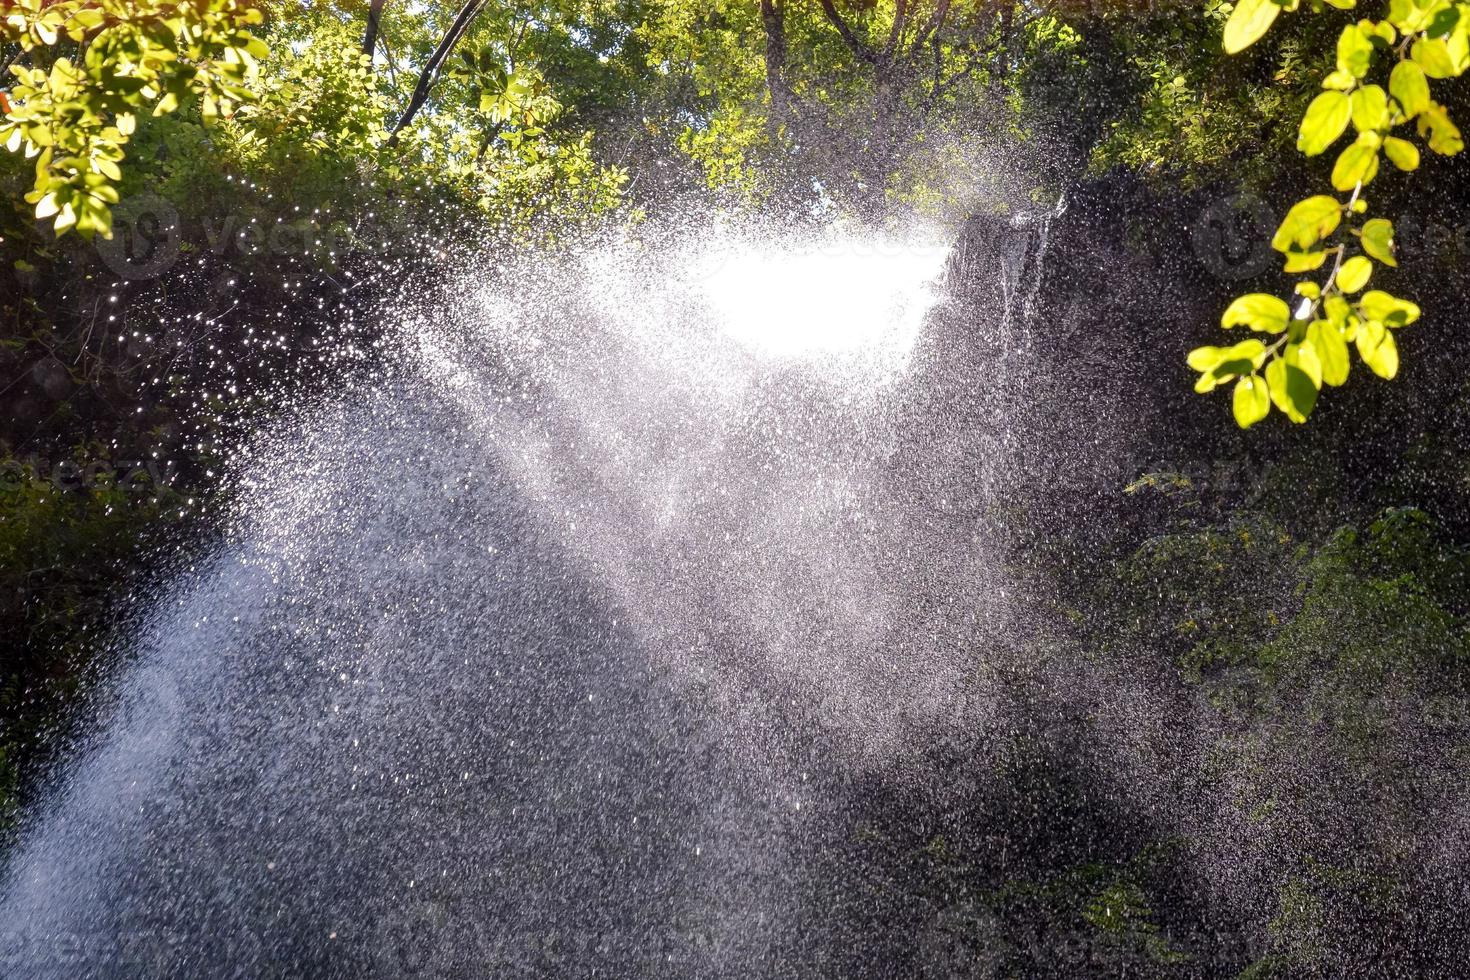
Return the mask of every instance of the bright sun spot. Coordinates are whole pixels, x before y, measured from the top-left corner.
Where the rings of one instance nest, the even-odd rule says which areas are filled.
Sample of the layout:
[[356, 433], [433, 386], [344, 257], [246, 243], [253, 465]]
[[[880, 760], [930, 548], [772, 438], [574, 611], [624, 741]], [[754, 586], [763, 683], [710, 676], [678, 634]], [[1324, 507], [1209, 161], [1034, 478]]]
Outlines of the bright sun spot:
[[924, 315], [937, 299], [936, 283], [948, 250], [933, 243], [907, 243], [866, 239], [838, 239], [807, 248], [743, 246], [731, 249], [702, 284], [704, 298], [726, 335], [752, 350], [780, 360], [852, 354], [906, 354], [918, 334]]

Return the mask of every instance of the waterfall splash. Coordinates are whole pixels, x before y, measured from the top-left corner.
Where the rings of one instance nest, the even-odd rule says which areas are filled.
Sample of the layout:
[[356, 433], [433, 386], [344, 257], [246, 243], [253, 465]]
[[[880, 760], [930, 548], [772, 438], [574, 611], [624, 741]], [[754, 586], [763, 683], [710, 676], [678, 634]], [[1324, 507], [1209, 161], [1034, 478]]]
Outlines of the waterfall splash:
[[936, 405], [933, 374], [944, 371], [941, 281], [947, 250], [922, 235], [891, 243], [838, 235], [816, 242], [736, 233], [606, 245], [551, 267], [530, 265], [463, 288], [461, 307], [402, 313], [400, 361], [375, 385], [304, 406], [276, 422], [235, 465], [242, 492], [224, 544], [159, 594], [106, 716], [14, 853], [0, 902], [5, 973], [30, 976], [721, 976], [950, 975], [924, 930], [933, 918], [853, 842], [883, 830], [885, 795], [943, 816], [979, 792], [942, 768], [927, 745], [962, 753], [994, 718], [976, 652], [1001, 632], [1007, 585], [960, 489], [984, 466], [968, 433], [995, 427], [978, 400]]

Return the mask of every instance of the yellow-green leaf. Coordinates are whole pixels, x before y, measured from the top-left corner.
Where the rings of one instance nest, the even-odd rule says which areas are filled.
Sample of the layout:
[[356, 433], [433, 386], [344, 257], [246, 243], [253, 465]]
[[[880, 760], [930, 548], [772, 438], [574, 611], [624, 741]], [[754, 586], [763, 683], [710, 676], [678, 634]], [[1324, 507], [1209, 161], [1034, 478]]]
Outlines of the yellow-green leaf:
[[1361, 245], [1368, 256], [1391, 267], [1397, 267], [1397, 262], [1394, 253], [1394, 231], [1392, 223], [1388, 219], [1376, 218], [1365, 223], [1361, 231]]
[[1350, 294], [1359, 291], [1367, 284], [1372, 272], [1372, 263], [1367, 257], [1359, 255], [1351, 258], [1342, 263], [1336, 278], [1337, 285], [1344, 292]]
[[1272, 0], [1238, 0], [1224, 28], [1223, 46], [1226, 53], [1236, 54], [1253, 44], [1267, 32], [1282, 9]]
[[1260, 332], [1279, 333], [1285, 330], [1290, 318], [1290, 310], [1286, 303], [1278, 297], [1267, 294], [1255, 293], [1242, 296], [1233, 301], [1222, 316], [1222, 325], [1226, 328], [1243, 325]]
[[[1354, 104], [1345, 93], [1337, 91], [1326, 91], [1317, 96], [1309, 106], [1300, 125], [1297, 148], [1307, 156], [1317, 156], [1341, 136], [1354, 112]], [[1357, 92], [1351, 99], [1356, 100]]]
[[1296, 367], [1306, 374], [1315, 388], [1320, 389], [1323, 382], [1323, 376], [1321, 362], [1314, 346], [1304, 338], [1303, 342], [1288, 344], [1284, 351], [1283, 358], [1289, 367]]
[[1299, 367], [1287, 364], [1284, 358], [1277, 358], [1266, 367], [1265, 376], [1271, 399], [1274, 405], [1294, 422], [1300, 423], [1305, 422], [1315, 405], [1318, 389], [1309, 376]]
[[1347, 344], [1340, 329], [1324, 320], [1316, 320], [1308, 328], [1308, 339], [1320, 360], [1322, 379], [1328, 385], [1339, 386], [1345, 383], [1349, 375], [1350, 361]]
[[1411, 53], [1412, 58], [1430, 78], [1443, 79], [1455, 77], [1459, 72], [1445, 40], [1441, 38], [1422, 38], [1414, 42]]
[[1372, 44], [1368, 37], [1357, 24], [1350, 24], [1343, 29], [1339, 37], [1337, 48], [1337, 68], [1357, 78], [1362, 78], [1370, 69], [1374, 51]]
[[1390, 92], [1400, 105], [1407, 118], [1412, 118], [1430, 105], [1430, 97], [1428, 84], [1423, 68], [1411, 61], [1401, 61], [1394, 68], [1390, 77]]
[[1443, 106], [1431, 102], [1419, 115], [1417, 123], [1418, 130], [1421, 136], [1427, 136], [1429, 148], [1436, 153], [1447, 156], [1458, 154], [1464, 147], [1461, 131], [1451, 120]]
[[1333, 168], [1331, 179], [1335, 189], [1349, 193], [1361, 184], [1366, 186], [1376, 174], [1378, 169], [1378, 146], [1361, 138], [1357, 142], [1346, 148], [1339, 156]]
[[1412, 143], [1397, 137], [1385, 137], [1383, 149], [1386, 156], [1401, 171], [1412, 171], [1417, 169], [1420, 163], [1420, 154], [1417, 148]]
[[1390, 118], [1387, 94], [1380, 85], [1367, 85], [1359, 88], [1353, 92], [1350, 98], [1351, 106], [1351, 117], [1354, 127], [1360, 132], [1382, 130], [1389, 125]]
[[1233, 415], [1240, 428], [1247, 428], [1266, 417], [1270, 409], [1270, 398], [1266, 383], [1258, 374], [1253, 374], [1240, 378], [1235, 387], [1232, 401]]
[[1317, 195], [1299, 202], [1290, 209], [1272, 239], [1272, 248], [1284, 252], [1291, 250], [1293, 246], [1302, 250], [1309, 249], [1333, 232], [1339, 225], [1342, 213], [1342, 205], [1337, 199], [1328, 195]]
[[1395, 328], [1409, 325], [1417, 320], [1421, 314], [1420, 308], [1412, 302], [1399, 299], [1382, 290], [1372, 290], [1363, 294], [1359, 302], [1359, 309], [1365, 319], [1382, 322], [1386, 327]]
[[1325, 261], [1326, 253], [1322, 251], [1308, 252], [1299, 252], [1293, 251], [1287, 253], [1283, 271], [1290, 273], [1296, 273], [1312, 271], [1321, 267]]
[[1395, 341], [1393, 335], [1379, 321], [1368, 321], [1358, 329], [1356, 344], [1360, 357], [1369, 368], [1380, 377], [1390, 381], [1396, 375], [1399, 365], [1399, 358]]

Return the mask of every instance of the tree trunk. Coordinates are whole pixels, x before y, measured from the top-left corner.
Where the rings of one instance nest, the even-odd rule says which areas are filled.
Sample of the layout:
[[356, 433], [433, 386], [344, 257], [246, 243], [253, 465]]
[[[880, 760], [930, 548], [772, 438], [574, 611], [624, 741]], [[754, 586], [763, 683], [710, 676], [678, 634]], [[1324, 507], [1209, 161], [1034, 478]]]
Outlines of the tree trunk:
[[362, 52], [370, 56], [374, 55], [380, 27], [382, 11], [387, 0], [371, 0], [365, 32], [362, 45]]
[[784, 119], [790, 108], [792, 95], [786, 75], [787, 45], [784, 29], [784, 9], [783, 0], [760, 0], [760, 10], [765, 33], [765, 64], [767, 85], [771, 103], [771, 119], [774, 127]]

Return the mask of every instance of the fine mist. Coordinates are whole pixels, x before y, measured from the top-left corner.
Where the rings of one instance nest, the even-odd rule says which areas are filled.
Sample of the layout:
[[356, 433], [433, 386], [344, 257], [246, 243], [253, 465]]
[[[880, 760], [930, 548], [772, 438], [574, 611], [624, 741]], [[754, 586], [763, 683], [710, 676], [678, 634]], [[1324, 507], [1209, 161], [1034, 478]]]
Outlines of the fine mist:
[[[859, 842], [888, 823], [956, 819], [985, 795], [973, 772], [961, 780], [935, 754], [972, 754], [982, 731], [998, 724], [994, 687], [1010, 610], [996, 522], [978, 518], [1005, 462], [983, 448], [1004, 445], [1002, 386], [946, 358], [946, 236], [934, 231], [888, 239], [839, 233], [800, 240], [747, 229], [618, 241], [463, 284], [452, 308], [391, 311], [396, 354], [377, 382], [285, 411], [235, 462], [241, 492], [223, 546], [150, 598], [147, 625], [111, 701], [14, 855], [1, 904], [13, 962], [28, 976], [519, 976], [950, 976], [952, 952], [932, 935], [942, 910], [919, 906]], [[980, 330], [1012, 330], [1024, 315], [1008, 307]]]

